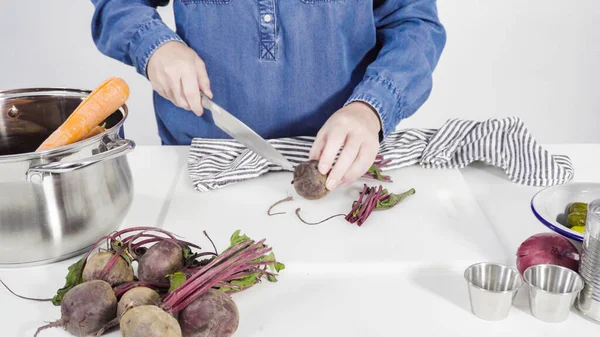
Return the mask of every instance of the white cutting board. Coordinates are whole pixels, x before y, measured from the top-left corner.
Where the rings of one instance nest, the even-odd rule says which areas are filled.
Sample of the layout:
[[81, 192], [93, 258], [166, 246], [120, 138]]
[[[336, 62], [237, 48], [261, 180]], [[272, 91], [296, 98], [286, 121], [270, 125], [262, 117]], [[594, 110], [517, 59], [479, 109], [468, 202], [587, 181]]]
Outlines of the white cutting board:
[[[279, 259], [288, 265], [288, 271], [302, 272], [335, 271], [342, 272], [360, 267], [380, 270], [395, 266], [459, 266], [482, 261], [506, 262], [512, 254], [504, 252], [490, 224], [480, 209], [469, 188], [458, 170], [425, 169], [415, 166], [390, 172], [394, 183], [383, 183], [386, 189], [399, 193], [414, 187], [417, 192], [390, 210], [373, 212], [362, 227], [346, 222], [342, 216], [316, 226], [309, 226], [299, 221], [294, 212], [299, 207], [304, 218], [312, 222], [318, 221], [334, 214], [347, 213], [365, 183], [378, 186], [379, 180], [362, 180], [347, 188], [335, 190], [323, 199], [316, 201], [304, 200], [296, 194], [291, 183], [292, 173], [268, 173], [261, 177], [209, 192], [199, 192], [194, 190], [186, 171], [182, 176], [171, 201], [164, 227], [209, 249], [209, 243], [201, 236], [204, 229], [213, 238], [219, 250], [226, 248], [231, 234], [238, 228], [255, 240], [266, 238]], [[294, 201], [279, 205], [274, 211], [287, 213], [283, 215], [267, 216], [269, 205], [289, 195], [294, 196]]]

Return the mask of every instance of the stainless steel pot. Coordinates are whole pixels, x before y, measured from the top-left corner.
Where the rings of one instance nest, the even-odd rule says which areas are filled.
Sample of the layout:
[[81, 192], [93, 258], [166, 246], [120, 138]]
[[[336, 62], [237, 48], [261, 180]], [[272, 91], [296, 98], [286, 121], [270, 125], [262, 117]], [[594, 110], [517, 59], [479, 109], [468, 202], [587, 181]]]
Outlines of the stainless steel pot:
[[116, 229], [129, 210], [133, 197], [132, 173], [125, 155], [135, 148], [135, 142], [119, 137], [119, 130], [129, 114], [126, 104], [105, 120], [107, 131], [92, 138], [57, 149], [36, 153], [35, 149], [67, 118], [90, 92], [73, 89], [40, 88], [0, 91], [0, 267], [44, 264], [68, 258], [83, 252], [100, 237]]

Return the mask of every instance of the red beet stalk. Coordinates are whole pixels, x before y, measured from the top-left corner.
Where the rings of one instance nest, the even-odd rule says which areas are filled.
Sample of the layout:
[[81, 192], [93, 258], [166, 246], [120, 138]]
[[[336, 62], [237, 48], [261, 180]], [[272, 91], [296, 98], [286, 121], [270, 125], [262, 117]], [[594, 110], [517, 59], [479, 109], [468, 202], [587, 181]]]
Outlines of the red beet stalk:
[[363, 222], [364, 223], [375, 208], [379, 199], [381, 195], [382, 190], [382, 186], [380, 185], [377, 192], [373, 194], [373, 198], [371, 198], [370, 203], [367, 204], [365, 213], [363, 215], [358, 221], [358, 226], [362, 226]]
[[[164, 299], [162, 307], [168, 312], [175, 313], [183, 309], [209, 289], [244, 270], [256, 267], [257, 264], [248, 264], [253, 260], [262, 256], [271, 251], [271, 248], [265, 248], [263, 245], [264, 239], [256, 243], [252, 244], [252, 241], [242, 243], [238, 245], [218, 256], [210, 263], [200, 270]], [[272, 263], [272, 261], [262, 261], [261, 264], [265, 264]], [[248, 247], [248, 243], [252, 245]]]
[[134, 282], [129, 282], [121, 284], [115, 287], [114, 288], [115, 294], [117, 298], [120, 298], [123, 294], [132, 289], [136, 287], [147, 287], [159, 291], [163, 290], [168, 290], [170, 286], [169, 284], [161, 283], [150, 282], [136, 281], [132, 281]]

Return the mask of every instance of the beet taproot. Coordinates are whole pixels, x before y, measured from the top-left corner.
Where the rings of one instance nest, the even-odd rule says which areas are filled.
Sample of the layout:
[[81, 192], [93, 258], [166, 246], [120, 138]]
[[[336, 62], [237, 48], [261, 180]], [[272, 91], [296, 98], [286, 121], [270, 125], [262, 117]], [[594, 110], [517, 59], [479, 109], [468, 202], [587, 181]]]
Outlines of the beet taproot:
[[293, 175], [293, 184], [297, 193], [304, 198], [310, 200], [316, 200], [324, 197], [330, 192], [326, 187], [327, 175], [321, 174], [318, 169], [318, 160], [310, 160], [296, 166]]
[[199, 297], [179, 312], [178, 319], [184, 337], [228, 337], [233, 335], [237, 329], [239, 324], [239, 312], [237, 306], [231, 298], [220, 290], [210, 289]]
[[116, 317], [117, 311], [117, 299], [111, 286], [107, 282], [100, 280], [93, 280], [79, 284], [67, 292], [64, 297], [61, 304], [61, 319], [41, 327], [37, 330], [34, 336], [36, 336], [43, 330], [54, 327], [61, 327], [72, 335], [77, 336], [87, 336], [94, 334]]
[[114, 254], [110, 252], [99, 252], [90, 256], [86, 263], [82, 274], [82, 278], [84, 282], [92, 280], [103, 280], [113, 286], [126, 282], [130, 282], [134, 280], [134, 272], [132, 266], [127, 263], [122, 257], [117, 258], [116, 262], [112, 265], [107, 273], [103, 276], [104, 271], [108, 263], [114, 256]]
[[169, 283], [167, 275], [172, 274], [182, 269], [184, 264], [183, 248], [177, 243], [167, 240], [163, 240], [150, 247], [138, 261], [138, 277], [140, 281], [150, 282]]
[[151, 305], [141, 305], [128, 310], [124, 314], [121, 318], [120, 323], [120, 330], [123, 337], [182, 337], [182, 332], [179, 323], [174, 317], [157, 306]]

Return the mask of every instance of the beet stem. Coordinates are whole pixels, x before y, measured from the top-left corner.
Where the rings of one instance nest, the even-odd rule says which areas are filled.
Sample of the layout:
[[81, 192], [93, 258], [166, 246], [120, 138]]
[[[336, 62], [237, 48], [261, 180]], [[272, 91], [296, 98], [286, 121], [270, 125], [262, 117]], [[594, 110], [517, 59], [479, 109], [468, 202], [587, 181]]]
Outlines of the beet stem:
[[[186, 281], [178, 288], [166, 297], [163, 303], [164, 309], [174, 314], [185, 307], [203, 293], [207, 288], [201, 286], [210, 280], [215, 279], [214, 283], [222, 280], [224, 275], [221, 278], [215, 277], [229, 269], [235, 268], [237, 263], [244, 261], [241, 266], [246, 267], [244, 264], [257, 258], [271, 251], [271, 248], [259, 248], [265, 240], [264, 239], [249, 247], [240, 253], [232, 257], [227, 261], [218, 265], [211, 269], [205, 272], [210, 264], [206, 266], [202, 272], [199, 272]], [[241, 270], [232, 271], [228, 276]], [[213, 262], [217, 260], [216, 258]]]
[[119, 298], [125, 293], [130, 290], [136, 287], [147, 287], [156, 290], [162, 290], [169, 289], [170, 285], [166, 283], [149, 282], [139, 281], [133, 281], [118, 285], [118, 286], [114, 287], [115, 297]]
[[103, 279], [107, 276], [110, 270], [121, 256], [121, 255], [125, 250], [125, 246], [123, 246], [115, 253], [114, 254], [106, 265], [102, 273], [100, 278]]
[[322, 223], [332, 219], [333, 218], [341, 216], [346, 216], [346, 214], [339, 214], [333, 215], [329, 217], [318, 222], [311, 223], [304, 220], [300, 215], [301, 208], [297, 208], [295, 212], [295, 213], [300, 220], [305, 224], [310, 225], [318, 225]]
[[[193, 293], [178, 304], [172, 307], [168, 312], [176, 313], [182, 310], [200, 296], [206, 291], [214, 286], [219, 283], [221, 279], [225, 279], [233, 274], [238, 272], [245, 267], [243, 263], [236, 266], [234, 261], [220, 272], [215, 273], [215, 276], [210, 278], [203, 286], [193, 291]], [[269, 247], [246, 257], [246, 260], [250, 261], [265, 254], [271, 250]], [[238, 257], [238, 261], [242, 259]]]
[[[216, 247], [216, 246], [213, 241], [207, 233], [205, 229], [203, 232], [204, 234], [210, 242], [214, 250], [215, 255], [218, 255], [218, 251]], [[202, 256], [201, 254], [200, 256]]]
[[[205, 274], [203, 278], [197, 279], [193, 286], [189, 284], [184, 293], [179, 300], [169, 308], [167, 306], [167, 312], [176, 313], [186, 307], [206, 291], [222, 280], [240, 271], [241, 267], [245, 267], [243, 263], [236, 268], [236, 263], [244, 258], [249, 261], [261, 256], [271, 250], [269, 247], [253, 254], [245, 254], [248, 256], [239, 255], [232, 258], [233, 260], [227, 265], [223, 264], [216, 267], [210, 272]], [[164, 303], [168, 305], [166, 299]], [[183, 288], [183, 284], [182, 286], [178, 289]]]
[[229, 249], [217, 257], [207, 265], [198, 272], [191, 277], [187, 279], [181, 286], [171, 293], [165, 298], [165, 302], [169, 302], [174, 297], [178, 296], [182, 289], [184, 289], [196, 279], [203, 275], [205, 272], [220, 262], [240, 251], [248, 246], [252, 245], [253, 241], [245, 241]]
[[382, 191], [382, 186], [380, 185], [376, 193], [373, 194], [373, 196], [365, 206], [366, 210], [363, 214], [358, 221], [358, 226], [363, 226], [361, 225], [365, 222], [376, 206], [377, 202], [378, 201]]
[[57, 327], [63, 327], [64, 321], [63, 323], [62, 319], [59, 319], [59, 320], [52, 322], [38, 328], [35, 333], [34, 336], [35, 337], [42, 331], [50, 328]]
[[124, 229], [115, 233], [111, 238], [115, 239], [123, 234], [138, 231], [153, 231], [161, 233], [166, 235], [173, 239], [176, 239], [176, 236], [172, 233], [168, 231], [156, 227], [142, 226], [138, 226], [140, 227], [135, 227]]
[[285, 202], [293, 201], [293, 197], [291, 196], [289, 196], [276, 202], [270, 206], [267, 212], [267, 213], [269, 216], [280, 215], [285, 214], [285, 212], [271, 213], [272, 209], [278, 205]]
[[358, 219], [362, 218], [363, 215], [366, 211], [367, 207], [369, 204], [372, 198], [374, 198], [374, 192], [373, 194], [374, 188], [369, 188], [367, 194], [368, 192], [368, 196], [361, 208], [359, 212], [356, 216]]
[[52, 298], [44, 299], [32, 298], [20, 295], [19, 295], [14, 292], [0, 279], [0, 283], [12, 294], [17, 297], [20, 298], [27, 300], [38, 301], [43, 302], [52, 301]]
[[111, 329], [116, 326], [119, 325], [120, 321], [120, 317], [117, 317], [110, 321], [97, 332], [95, 336], [98, 337], [102, 336], [107, 330]]

